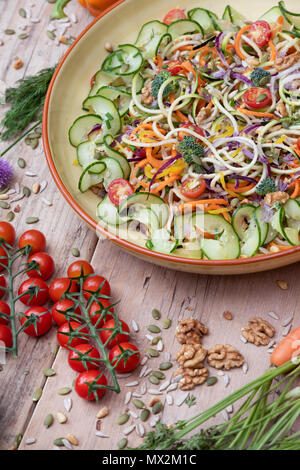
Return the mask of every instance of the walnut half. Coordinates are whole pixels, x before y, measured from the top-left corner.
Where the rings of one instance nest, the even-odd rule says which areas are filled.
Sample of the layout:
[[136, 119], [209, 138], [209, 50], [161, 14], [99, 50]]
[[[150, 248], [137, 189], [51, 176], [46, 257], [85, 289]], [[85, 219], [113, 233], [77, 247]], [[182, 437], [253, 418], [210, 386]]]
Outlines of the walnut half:
[[182, 390], [192, 390], [195, 386], [200, 385], [206, 381], [208, 377], [208, 371], [206, 368], [202, 367], [194, 369], [190, 368], [181, 368], [176, 371], [174, 375], [174, 376], [181, 375], [182, 375], [182, 377], [179, 382], [179, 388]]
[[207, 354], [207, 350], [203, 348], [201, 344], [187, 344], [182, 346], [176, 357], [176, 359], [180, 365], [184, 368], [188, 368], [195, 369], [203, 367], [203, 362]]
[[200, 344], [202, 335], [208, 334], [208, 330], [200, 321], [193, 318], [188, 318], [183, 320], [177, 325], [176, 330], [176, 335], [177, 339], [180, 344], [193, 344], [197, 343]]
[[223, 369], [228, 370], [235, 367], [239, 367], [243, 365], [244, 361], [244, 357], [238, 352], [238, 350], [231, 345], [227, 344], [226, 345], [218, 344], [214, 345], [216, 346], [211, 347], [208, 351], [208, 364], [213, 367], [217, 369]]
[[275, 329], [271, 324], [259, 317], [255, 318], [251, 318], [248, 320], [249, 326], [242, 327], [241, 333], [244, 338], [249, 342], [254, 344], [258, 346], [263, 345], [268, 345], [270, 340], [275, 334]]

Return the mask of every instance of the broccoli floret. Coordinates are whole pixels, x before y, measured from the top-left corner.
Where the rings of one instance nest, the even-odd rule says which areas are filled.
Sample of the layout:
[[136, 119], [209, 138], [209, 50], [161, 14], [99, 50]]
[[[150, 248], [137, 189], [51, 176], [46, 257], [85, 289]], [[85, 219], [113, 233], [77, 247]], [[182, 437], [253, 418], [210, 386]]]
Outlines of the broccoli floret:
[[252, 72], [250, 76], [253, 84], [256, 87], [261, 87], [266, 85], [270, 80], [271, 75], [270, 72], [264, 69], [257, 67]]
[[[172, 76], [170, 72], [163, 70], [155, 76], [151, 86], [151, 95], [157, 99], [160, 87], [161, 87], [164, 82]], [[163, 94], [163, 98], [169, 95], [174, 89], [174, 85], [171, 83], [169, 84], [168, 84], [164, 90]]]
[[179, 144], [178, 149], [185, 161], [189, 164], [194, 164], [201, 165], [201, 160], [204, 156], [204, 149], [197, 139], [193, 136], [189, 135], [185, 135], [183, 139]]
[[267, 178], [263, 180], [257, 185], [255, 190], [257, 194], [261, 195], [265, 195], [279, 190], [275, 182], [271, 177], [267, 177]]

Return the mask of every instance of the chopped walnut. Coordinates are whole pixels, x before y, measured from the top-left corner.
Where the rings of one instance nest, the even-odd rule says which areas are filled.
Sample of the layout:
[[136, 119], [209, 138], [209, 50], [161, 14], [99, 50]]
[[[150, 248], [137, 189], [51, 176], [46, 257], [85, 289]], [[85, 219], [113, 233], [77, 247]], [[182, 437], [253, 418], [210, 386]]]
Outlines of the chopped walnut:
[[191, 318], [187, 319], [183, 320], [177, 325], [176, 330], [176, 336], [180, 344], [200, 344], [202, 335], [208, 334], [208, 329], [198, 320]]
[[285, 104], [283, 102], [279, 102], [276, 107], [276, 111], [283, 117], [287, 117], [288, 115], [288, 114]]
[[285, 70], [292, 66], [298, 62], [300, 61], [300, 51], [298, 51], [294, 53], [286, 56], [284, 57], [278, 57], [275, 61], [275, 67], [277, 71], [280, 71]]
[[241, 333], [244, 338], [249, 342], [254, 344], [258, 346], [265, 345], [269, 344], [270, 338], [274, 337], [275, 331], [273, 326], [269, 323], [261, 318], [250, 318], [248, 322], [249, 326], [243, 327]]
[[174, 375], [174, 376], [181, 375], [182, 375], [182, 377], [179, 382], [179, 388], [182, 390], [192, 390], [195, 386], [200, 385], [206, 381], [208, 377], [208, 371], [206, 368], [202, 367], [200, 368], [193, 369], [189, 368], [181, 368], [176, 371]]
[[232, 320], [233, 317], [230, 311], [227, 310], [223, 312], [223, 317], [227, 320]]
[[264, 203], [268, 205], [268, 206], [272, 206], [277, 202], [284, 204], [289, 198], [289, 194], [285, 192], [281, 191], [275, 191], [277, 192], [268, 193], [264, 198]]
[[227, 344], [226, 345], [218, 344], [214, 345], [216, 346], [211, 347], [208, 351], [208, 364], [213, 367], [217, 369], [223, 369], [228, 370], [235, 367], [239, 367], [243, 365], [244, 361], [244, 357], [238, 352], [238, 350], [231, 345]]
[[212, 111], [211, 110], [210, 108], [204, 107], [199, 111], [199, 112], [195, 119], [196, 120], [196, 124], [198, 125], [200, 124], [210, 116]]
[[103, 184], [104, 183], [98, 183], [98, 184], [91, 186], [90, 189], [93, 193], [99, 197], [104, 197], [105, 195], [105, 190]]
[[151, 93], [152, 83], [153, 82], [149, 82], [146, 86], [142, 88], [142, 101], [145, 105], [149, 106], [150, 105], [154, 102], [154, 98]]
[[201, 344], [184, 344], [180, 350], [177, 354], [176, 359], [181, 366], [185, 368], [190, 368], [195, 369], [203, 367], [203, 362], [207, 354], [207, 350], [203, 348]]

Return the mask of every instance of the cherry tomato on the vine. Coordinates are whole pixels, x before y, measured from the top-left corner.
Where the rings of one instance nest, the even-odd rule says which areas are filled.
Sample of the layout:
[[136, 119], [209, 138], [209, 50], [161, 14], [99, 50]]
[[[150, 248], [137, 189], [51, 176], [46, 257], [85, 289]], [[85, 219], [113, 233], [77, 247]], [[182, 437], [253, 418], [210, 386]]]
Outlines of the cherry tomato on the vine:
[[9, 222], [1, 221], [0, 224], [0, 239], [2, 239], [8, 244], [11, 246], [13, 245], [16, 237], [15, 230], [13, 226]]
[[57, 339], [59, 344], [63, 347], [69, 349], [69, 347], [75, 348], [79, 344], [87, 343], [89, 341], [85, 335], [88, 334], [88, 329], [78, 322], [74, 321], [69, 321], [71, 322], [66, 322], [60, 326], [57, 332]]
[[265, 88], [254, 87], [252, 88], [247, 89], [243, 96], [243, 99], [246, 105], [251, 108], [255, 109], [259, 109], [264, 108], [269, 105], [272, 101], [272, 95], [269, 89]]
[[[3, 247], [4, 246], [0, 246], [0, 271], [4, 270], [5, 268], [3, 267], [8, 265], [8, 260], [7, 253]], [[2, 266], [3, 265], [5, 266]]]
[[101, 371], [94, 369], [90, 369], [92, 370], [82, 372], [79, 374], [75, 382], [75, 389], [78, 395], [86, 400], [93, 401], [100, 398], [105, 394], [106, 390], [105, 388], [98, 388], [94, 391], [90, 391], [88, 384], [105, 385], [106, 387], [107, 383], [106, 378]]
[[254, 22], [250, 27], [250, 33], [249, 35], [252, 40], [260, 47], [262, 47], [266, 45], [270, 40], [271, 39], [272, 31], [270, 26], [267, 22], [263, 20], [261, 20]]
[[186, 15], [184, 11], [180, 9], [172, 9], [166, 14], [162, 22], [168, 25], [169, 25], [174, 22], [182, 19], [186, 19]]
[[74, 311], [74, 306], [75, 306], [74, 302], [70, 299], [61, 299], [53, 305], [52, 310], [52, 318], [55, 323], [59, 326], [60, 326], [67, 322], [68, 318], [68, 313], [71, 314], [75, 312], [76, 314], [80, 315], [81, 313], [80, 309], [78, 306]]
[[40, 252], [29, 255], [28, 262], [34, 261], [38, 263], [39, 267], [39, 273], [37, 269], [33, 269], [27, 272], [28, 277], [32, 278], [33, 277], [37, 278], [41, 278], [45, 280], [49, 279], [52, 275], [54, 271], [54, 262], [51, 256], [48, 254], [44, 252]]
[[[112, 303], [108, 300], [103, 298], [93, 302], [90, 307], [89, 310], [89, 315], [91, 319], [92, 324], [95, 325], [97, 324], [97, 329], [98, 327], [102, 327], [105, 322], [113, 318], [112, 314], [111, 316], [106, 310], [106, 313], [101, 317], [103, 310], [103, 309], [107, 309], [111, 304]], [[108, 309], [108, 311], [114, 313], [114, 307]]]
[[92, 294], [92, 293], [96, 293], [99, 288], [100, 290], [98, 294], [98, 298], [101, 299], [101, 295], [110, 296], [110, 286], [107, 280], [103, 277], [99, 275], [95, 275], [87, 278], [83, 283], [83, 294], [86, 299], [89, 299]]
[[53, 280], [50, 284], [49, 289], [49, 294], [52, 301], [55, 302], [59, 301], [63, 296], [66, 293], [74, 293], [78, 291], [76, 281], [70, 279], [65, 277], [60, 277], [62, 278], [57, 278]]
[[[111, 349], [109, 353], [109, 362], [113, 365], [117, 364], [115, 368], [118, 372], [124, 373], [129, 372], [135, 369], [139, 365], [140, 359], [140, 354], [138, 348], [134, 344], [127, 342], [122, 342]], [[118, 360], [123, 353], [123, 351], [128, 351], [126, 356], [126, 361], [123, 357], [118, 363]], [[128, 353], [130, 352], [129, 350], [135, 351], [132, 355]]]
[[8, 326], [1, 324], [0, 325], [0, 346], [2, 342], [7, 348], [9, 348], [12, 346], [13, 342], [13, 340], [11, 330]]
[[[124, 321], [120, 320], [111, 319], [103, 324], [102, 329], [99, 333], [100, 338], [103, 344], [110, 349], [114, 347], [115, 345], [119, 343], [128, 341], [129, 339], [130, 330], [128, 326]], [[120, 324], [120, 329], [124, 332], [116, 334], [114, 338], [110, 340], [113, 334], [113, 330], [117, 327], [118, 324]]]
[[[44, 280], [39, 278], [29, 278], [21, 284], [18, 291], [18, 295], [25, 294], [20, 297], [20, 301], [24, 304], [28, 306], [39, 306], [44, 305], [47, 301], [49, 297], [49, 292], [48, 287]], [[36, 293], [33, 295], [30, 293], [31, 289], [34, 294], [34, 288], [38, 288]], [[26, 294], [24, 293], [30, 289], [30, 291]]]
[[10, 314], [10, 309], [9, 305], [5, 302], [1, 300], [0, 301], [0, 324], [8, 325], [8, 320], [5, 315], [1, 316], [1, 313], [6, 315], [9, 316]]
[[46, 308], [39, 306], [34, 306], [29, 309], [25, 312], [21, 318], [21, 325], [24, 325], [26, 321], [27, 321], [31, 318], [37, 317], [36, 323], [33, 323], [26, 327], [24, 330], [25, 333], [30, 336], [37, 337], [42, 336], [50, 330], [52, 326], [52, 320], [50, 312]]
[[206, 183], [204, 179], [200, 177], [198, 178], [192, 177], [185, 179], [181, 186], [181, 192], [183, 196], [189, 198], [193, 199], [197, 199], [199, 196], [203, 194], [206, 188]]
[[[71, 350], [68, 357], [68, 363], [72, 369], [78, 372], [83, 372], [87, 370], [94, 369], [99, 368], [97, 367], [101, 364], [94, 359], [100, 359], [100, 355], [97, 349], [93, 345], [86, 343], [76, 345], [76, 351]], [[80, 354], [86, 354], [86, 361], [82, 360]], [[90, 358], [90, 361], [87, 360], [87, 357]]]
[[134, 189], [130, 183], [126, 180], [122, 178], [118, 178], [118, 179], [113, 180], [108, 187], [107, 192], [108, 192], [108, 196], [111, 202], [116, 205], [118, 206], [126, 199], [134, 193]]
[[4, 288], [6, 288], [6, 281], [4, 276], [2, 275], [0, 275], [0, 298], [1, 298], [5, 295], [6, 291]]
[[78, 260], [74, 262], [68, 267], [67, 273], [68, 277], [74, 279], [79, 278], [82, 276], [86, 276], [94, 273], [94, 270], [92, 266], [87, 261], [83, 260]]
[[19, 248], [23, 248], [27, 245], [31, 246], [31, 249], [30, 254], [36, 253], [39, 252], [44, 252], [46, 247], [46, 239], [43, 233], [37, 230], [32, 229], [25, 232], [20, 236], [19, 241]]

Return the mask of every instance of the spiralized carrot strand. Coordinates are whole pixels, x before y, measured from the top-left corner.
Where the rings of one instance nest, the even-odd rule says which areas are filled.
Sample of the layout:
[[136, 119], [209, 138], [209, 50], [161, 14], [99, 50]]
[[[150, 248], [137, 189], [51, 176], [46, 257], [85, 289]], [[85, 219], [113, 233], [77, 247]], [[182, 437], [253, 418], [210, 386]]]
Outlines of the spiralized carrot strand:
[[150, 192], [154, 194], [158, 194], [163, 189], [167, 186], [172, 184], [175, 180], [180, 179], [180, 176], [175, 174], [171, 175], [173, 176], [168, 177], [165, 181], [160, 183], [157, 187], [152, 189]]
[[267, 117], [273, 119], [280, 119], [274, 114], [265, 112], [261, 112], [244, 109], [245, 108], [236, 107], [236, 110], [244, 114], [254, 116], [263, 117]]
[[235, 40], [234, 45], [236, 52], [240, 59], [245, 60], [246, 58], [246, 57], [242, 52], [240, 47], [240, 43], [242, 35], [247, 31], [250, 29], [250, 25], [246, 25], [240, 29], [236, 36]]
[[152, 153], [152, 149], [151, 147], [147, 147], [146, 150], [146, 157], [151, 166], [158, 169], [166, 163], [166, 161], [162, 161], [157, 159], [158, 158], [153, 157]]

